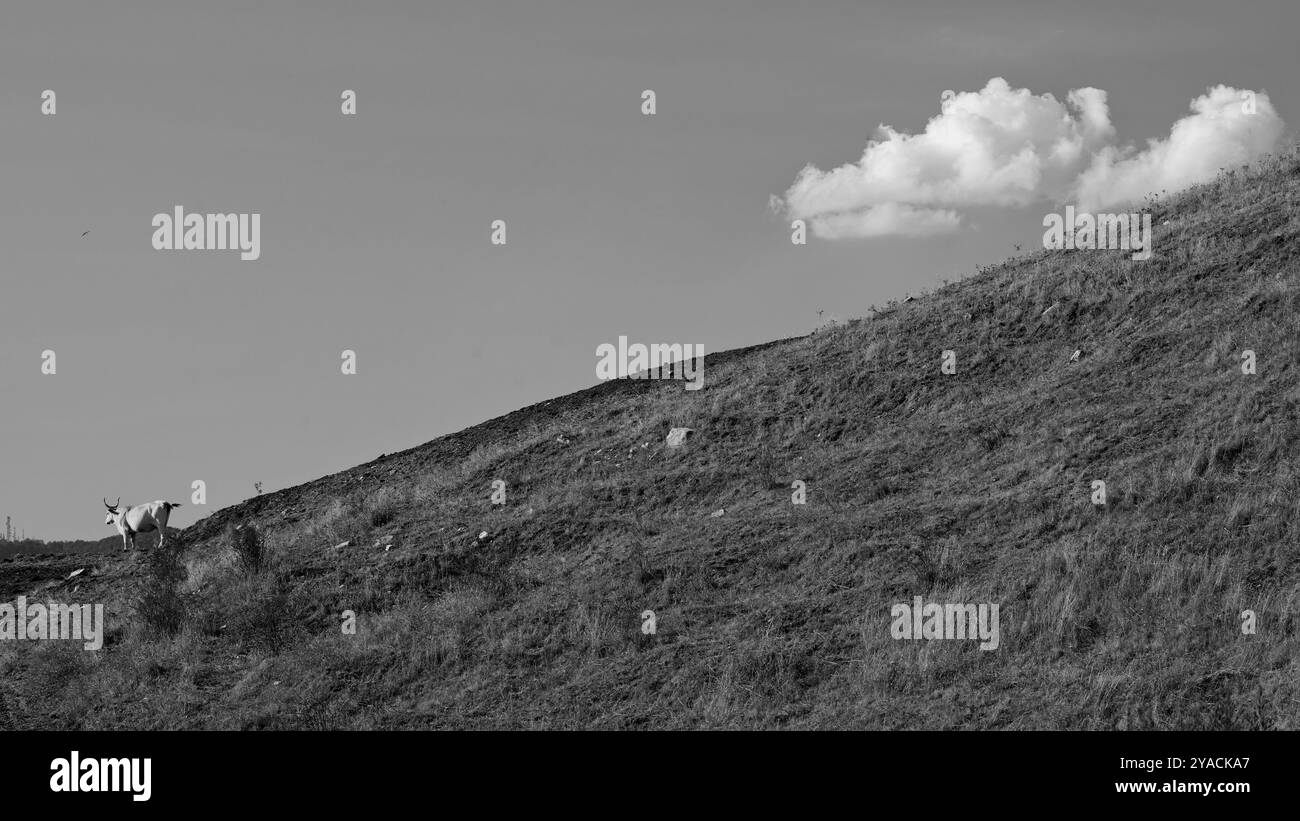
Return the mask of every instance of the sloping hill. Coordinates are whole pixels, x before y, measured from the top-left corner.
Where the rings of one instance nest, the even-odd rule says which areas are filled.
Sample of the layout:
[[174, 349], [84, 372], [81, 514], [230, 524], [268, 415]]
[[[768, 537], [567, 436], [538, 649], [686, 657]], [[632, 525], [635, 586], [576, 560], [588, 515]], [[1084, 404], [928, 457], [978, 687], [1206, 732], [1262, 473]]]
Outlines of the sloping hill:
[[[701, 392], [673, 382], [619, 381], [540, 404], [396, 455], [221, 511], [185, 532], [184, 625], [174, 639], [156, 635], [131, 605], [163, 576], [157, 557], [105, 558], [71, 600], [106, 600], [113, 628], [104, 651], [87, 654], [63, 644], [0, 646], [0, 719], [15, 727], [869, 728], [1300, 728], [1298, 445], [1300, 441], [1300, 152], [1295, 150], [1150, 207], [1156, 232], [1153, 259], [1136, 263], [1123, 251], [1045, 251], [1021, 256], [868, 319], [806, 337], [708, 357]], [[982, 652], [974, 641], [910, 641], [891, 638], [891, 605], [927, 601], [1000, 605], [1000, 647]], [[268, 567], [256, 575], [234, 565], [226, 528], [255, 525], [269, 545]], [[680, 451], [663, 447], [670, 426], [698, 431]], [[343, 610], [358, 614], [355, 636], [339, 629]], [[807, 505], [792, 504], [793, 481], [807, 483]], [[507, 484], [506, 504], [490, 503], [495, 479]], [[955, 352], [957, 373], [940, 372], [942, 351]], [[1243, 633], [1242, 610], [1257, 613], [1256, 633]], [[654, 611], [657, 633], [641, 633], [644, 610]], [[1093, 504], [1094, 480], [1105, 481], [1106, 504]], [[1247, 348], [1256, 354], [1257, 373], [1242, 373]], [[49, 593], [71, 596], [71, 579]]]

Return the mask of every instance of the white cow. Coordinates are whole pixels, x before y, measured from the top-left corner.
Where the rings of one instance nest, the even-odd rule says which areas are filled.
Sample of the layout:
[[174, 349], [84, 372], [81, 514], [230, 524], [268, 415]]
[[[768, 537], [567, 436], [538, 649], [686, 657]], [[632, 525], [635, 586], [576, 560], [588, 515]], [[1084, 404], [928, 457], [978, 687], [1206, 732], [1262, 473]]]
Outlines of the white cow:
[[120, 498], [111, 506], [103, 499], [108, 512], [104, 523], [114, 525], [122, 536], [125, 551], [134, 547], [136, 534], [159, 530], [159, 548], [165, 544], [167, 522], [171, 509], [182, 505], [161, 500], [120, 509]]

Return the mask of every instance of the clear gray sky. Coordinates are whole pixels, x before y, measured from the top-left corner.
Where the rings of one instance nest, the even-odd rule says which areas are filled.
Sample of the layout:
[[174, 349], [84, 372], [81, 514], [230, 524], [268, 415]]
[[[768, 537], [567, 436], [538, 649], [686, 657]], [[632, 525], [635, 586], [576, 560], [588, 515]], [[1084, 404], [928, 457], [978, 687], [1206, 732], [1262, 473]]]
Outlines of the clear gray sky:
[[[769, 210], [808, 164], [824, 170], [859, 161], [877, 125], [921, 133], [946, 89], [976, 93], [993, 77], [1062, 100], [1076, 87], [1104, 88], [1119, 143], [1161, 138], [1210, 85], [1266, 90], [1281, 118], [1300, 120], [1295, 2], [797, 2], [547, 2], [12, 3], [0, 28], [0, 244], [0, 510], [34, 538], [103, 538], [101, 496], [182, 501], [177, 526], [253, 494], [309, 480], [595, 382], [595, 347], [625, 334], [634, 340], [702, 343], [710, 352], [808, 332], [819, 308], [854, 317], [869, 306], [955, 278], [1040, 240], [1043, 207], [976, 209], [955, 232], [922, 238], [895, 236], [789, 243], [789, 221]], [[262, 258], [242, 263], [236, 252], [154, 251], [151, 218], [180, 204], [191, 212], [260, 212]], [[208, 482], [208, 508], [189, 506], [192, 480]], [[489, 244], [492, 220], [507, 221], [508, 245]], [[340, 374], [341, 350], [357, 351], [358, 375]], [[344, 88], [358, 92], [357, 116], [339, 113]], [[641, 90], [657, 92], [657, 114], [641, 115]], [[42, 350], [57, 352], [57, 375], [41, 375]], [[57, 114], [41, 115], [42, 90], [57, 92]]]

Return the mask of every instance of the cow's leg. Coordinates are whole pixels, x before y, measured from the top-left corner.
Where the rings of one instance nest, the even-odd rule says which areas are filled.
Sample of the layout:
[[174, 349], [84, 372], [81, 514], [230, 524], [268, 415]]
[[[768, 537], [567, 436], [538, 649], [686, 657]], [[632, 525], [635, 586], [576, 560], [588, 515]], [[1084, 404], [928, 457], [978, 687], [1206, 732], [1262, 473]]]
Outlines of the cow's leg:
[[128, 534], [124, 533], [122, 534], [123, 542], [123, 551], [125, 552], [129, 550], [129, 545]]

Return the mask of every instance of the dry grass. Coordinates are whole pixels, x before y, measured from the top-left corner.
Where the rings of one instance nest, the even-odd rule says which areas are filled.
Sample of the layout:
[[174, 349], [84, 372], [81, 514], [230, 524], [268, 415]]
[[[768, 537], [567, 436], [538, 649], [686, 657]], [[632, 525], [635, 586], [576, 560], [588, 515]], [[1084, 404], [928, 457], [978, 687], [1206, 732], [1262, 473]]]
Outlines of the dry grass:
[[[1296, 151], [1152, 206], [1156, 256], [1139, 264], [1116, 252], [1032, 252], [869, 318], [754, 350], [710, 356], [702, 392], [685, 392], [679, 383], [623, 382], [547, 402], [370, 465], [248, 502], [188, 534], [187, 622], [175, 638], [151, 638], [128, 623], [102, 652], [72, 656], [52, 647], [0, 647], [0, 686], [12, 724], [78, 727], [943, 728], [1300, 728], [1300, 564], [1294, 444], [1300, 440], [1300, 261], [1300, 156]], [[891, 639], [889, 607], [919, 594], [927, 600], [1000, 603], [1001, 649], [983, 653], [970, 642], [910, 642]], [[257, 521], [270, 545], [267, 570], [247, 578], [216, 547], [223, 522]], [[698, 434], [678, 452], [663, 447], [668, 428], [686, 425]], [[957, 375], [940, 374], [940, 351], [957, 351]], [[807, 482], [808, 505], [791, 505], [791, 481]], [[491, 481], [508, 482], [507, 504], [490, 504]], [[1258, 374], [1241, 374], [1241, 351], [1257, 352]], [[1241, 633], [1241, 611], [1258, 613], [1257, 634]], [[640, 612], [655, 611], [657, 634], [640, 633]], [[1092, 505], [1092, 481], [1106, 481], [1107, 504]], [[357, 614], [356, 635], [340, 630], [344, 610]], [[97, 589], [110, 598], [124, 581], [115, 576]]]

